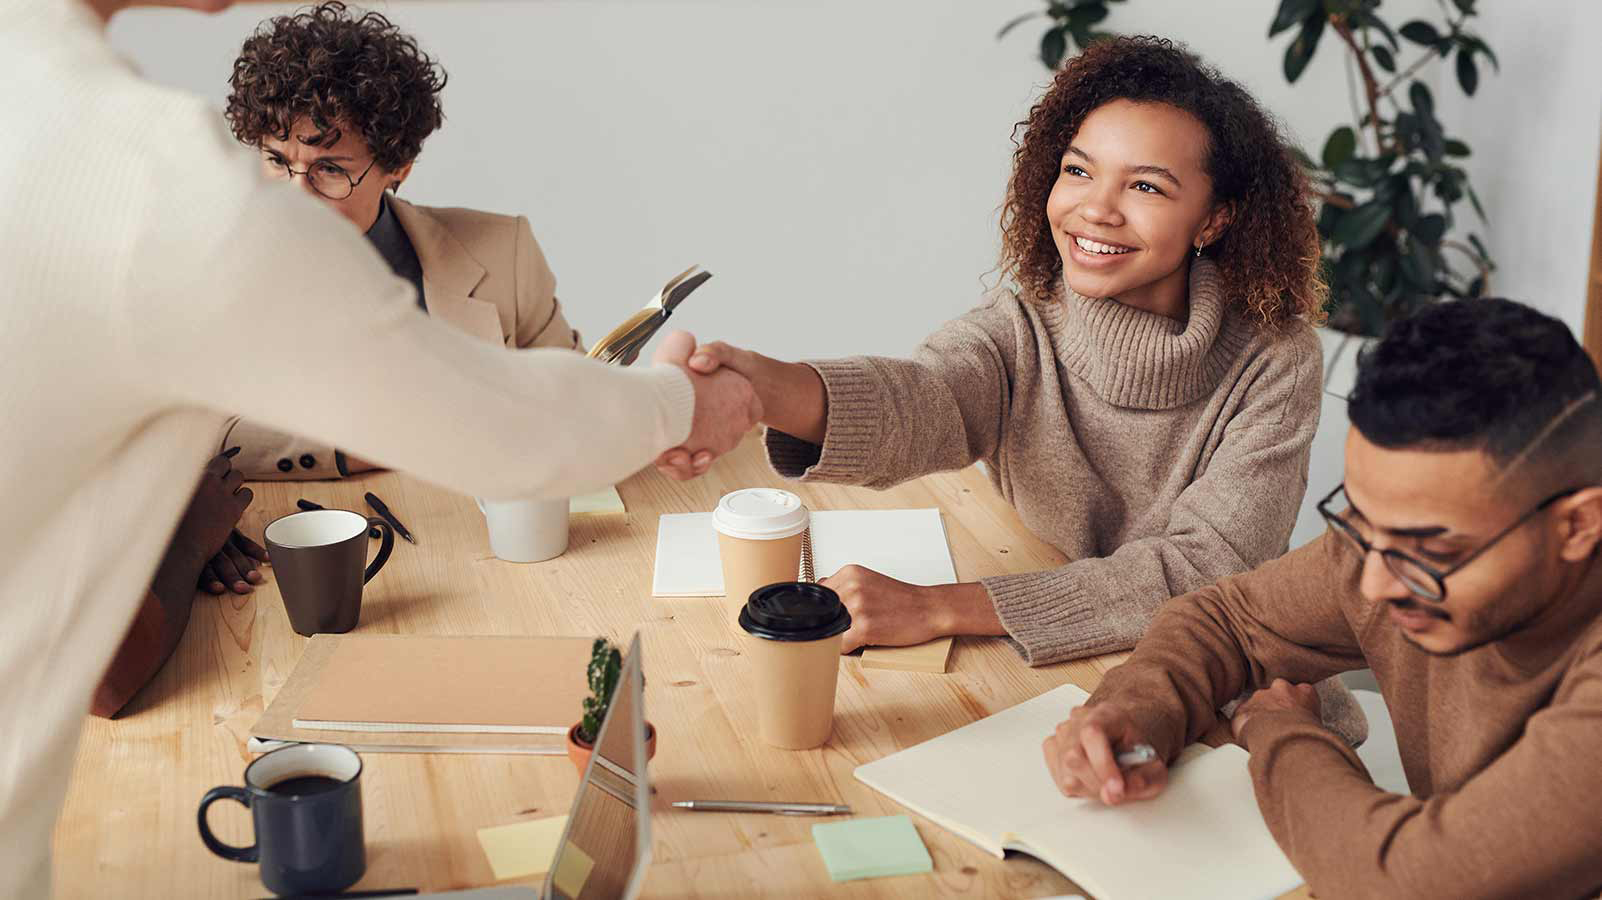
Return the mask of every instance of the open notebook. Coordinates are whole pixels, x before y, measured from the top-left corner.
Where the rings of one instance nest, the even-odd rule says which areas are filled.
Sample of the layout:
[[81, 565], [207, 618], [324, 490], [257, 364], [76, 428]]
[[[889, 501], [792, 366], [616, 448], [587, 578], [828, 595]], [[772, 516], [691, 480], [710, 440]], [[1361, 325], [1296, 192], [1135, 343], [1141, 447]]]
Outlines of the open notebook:
[[1157, 799], [1111, 808], [1094, 801], [1061, 796], [1042, 760], [1041, 741], [1088, 696], [1076, 686], [1066, 685], [1014, 707], [856, 770], [858, 780], [999, 857], [1009, 850], [1030, 854], [1058, 870], [1100, 900], [1163, 897], [1210, 898], [1275, 898], [1303, 883], [1271, 836], [1258, 811], [1247, 766], [1248, 753], [1233, 744], [1210, 750], [1192, 747], [1171, 771], [1169, 785]]
[[[926, 586], [956, 583], [957, 577], [938, 508], [898, 510], [826, 510], [811, 513], [815, 574], [823, 579], [849, 564], [861, 565], [907, 583]], [[710, 513], [666, 514], [660, 518], [652, 592], [656, 597], [692, 597], [723, 596], [724, 590], [718, 544]]]

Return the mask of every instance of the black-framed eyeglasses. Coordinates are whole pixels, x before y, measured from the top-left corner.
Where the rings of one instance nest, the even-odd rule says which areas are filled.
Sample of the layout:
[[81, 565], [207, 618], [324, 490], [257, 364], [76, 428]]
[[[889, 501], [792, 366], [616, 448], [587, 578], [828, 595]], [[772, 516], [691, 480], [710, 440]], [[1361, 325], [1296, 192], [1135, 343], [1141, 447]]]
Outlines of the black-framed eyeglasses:
[[305, 177], [312, 190], [326, 199], [337, 201], [348, 198], [360, 184], [376, 163], [376, 159], [370, 162], [360, 175], [353, 179], [346, 170], [331, 161], [321, 160], [314, 162], [303, 171], [293, 169], [283, 157], [269, 151], [263, 154], [264, 166], [271, 177], [288, 180], [296, 174]]
[[1444, 603], [1446, 595], [1445, 579], [1466, 567], [1500, 541], [1557, 501], [1578, 492], [1581, 488], [1570, 488], [1551, 495], [1467, 556], [1444, 570], [1427, 564], [1404, 552], [1393, 548], [1378, 549], [1373, 546], [1342, 513], [1334, 513], [1329, 506], [1336, 496], [1344, 493], [1344, 481], [1318, 503], [1317, 508], [1331, 530], [1344, 537], [1365, 557], [1378, 550], [1389, 571], [1418, 598], [1435, 603]]

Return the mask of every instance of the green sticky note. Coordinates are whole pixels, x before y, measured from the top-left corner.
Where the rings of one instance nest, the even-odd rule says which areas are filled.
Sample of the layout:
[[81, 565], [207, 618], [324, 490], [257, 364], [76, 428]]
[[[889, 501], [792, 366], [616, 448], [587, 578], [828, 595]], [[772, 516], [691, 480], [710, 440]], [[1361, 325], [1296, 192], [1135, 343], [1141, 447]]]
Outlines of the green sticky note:
[[908, 816], [898, 815], [880, 818], [852, 820], [838, 823], [813, 825], [812, 831], [815, 843], [834, 881], [839, 882], [865, 878], [932, 872], [932, 859]]

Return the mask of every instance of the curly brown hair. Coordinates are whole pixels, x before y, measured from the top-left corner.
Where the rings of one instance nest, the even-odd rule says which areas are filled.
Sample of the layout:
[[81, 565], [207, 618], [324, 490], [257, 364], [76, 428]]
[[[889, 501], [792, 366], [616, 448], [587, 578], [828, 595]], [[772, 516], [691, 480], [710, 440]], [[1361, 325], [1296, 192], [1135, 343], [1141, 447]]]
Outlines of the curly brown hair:
[[1204, 161], [1216, 202], [1227, 204], [1233, 215], [1221, 238], [1204, 250], [1262, 325], [1277, 328], [1297, 319], [1320, 325], [1327, 289], [1320, 273], [1320, 241], [1309, 182], [1276, 124], [1247, 91], [1169, 40], [1148, 36], [1111, 38], [1096, 42], [1058, 71], [1050, 88], [1015, 128], [1014, 166], [1002, 212], [1002, 271], [1017, 281], [1028, 300], [1050, 302], [1063, 268], [1046, 215], [1046, 201], [1058, 176], [1062, 155], [1083, 121], [1094, 110], [1113, 100], [1165, 103], [1192, 114], [1204, 126], [1210, 138]]
[[443, 114], [439, 96], [448, 79], [443, 69], [420, 49], [416, 41], [379, 13], [367, 12], [358, 17], [341, 2], [333, 0], [264, 22], [245, 42], [233, 67], [225, 115], [237, 140], [256, 147], [268, 137], [287, 142], [293, 124], [308, 117], [319, 133], [305, 142], [312, 146], [329, 146], [341, 140], [340, 123], [352, 128], [364, 139], [379, 166], [392, 172], [417, 158], [424, 140], [442, 125]]

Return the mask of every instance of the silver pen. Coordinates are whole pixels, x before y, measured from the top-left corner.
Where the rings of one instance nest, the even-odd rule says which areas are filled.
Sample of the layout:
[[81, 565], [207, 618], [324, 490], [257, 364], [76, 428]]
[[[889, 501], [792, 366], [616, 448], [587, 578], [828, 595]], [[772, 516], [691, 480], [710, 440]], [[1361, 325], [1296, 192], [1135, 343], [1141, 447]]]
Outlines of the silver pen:
[[1141, 743], [1133, 745], [1128, 751], [1121, 752], [1116, 755], [1116, 764], [1123, 769], [1131, 768], [1149, 763], [1157, 760], [1157, 755], [1154, 748], [1150, 744]]
[[672, 807], [694, 811], [739, 812], [805, 816], [846, 815], [852, 814], [852, 808], [846, 805], [815, 803], [737, 801], [674, 801]]

